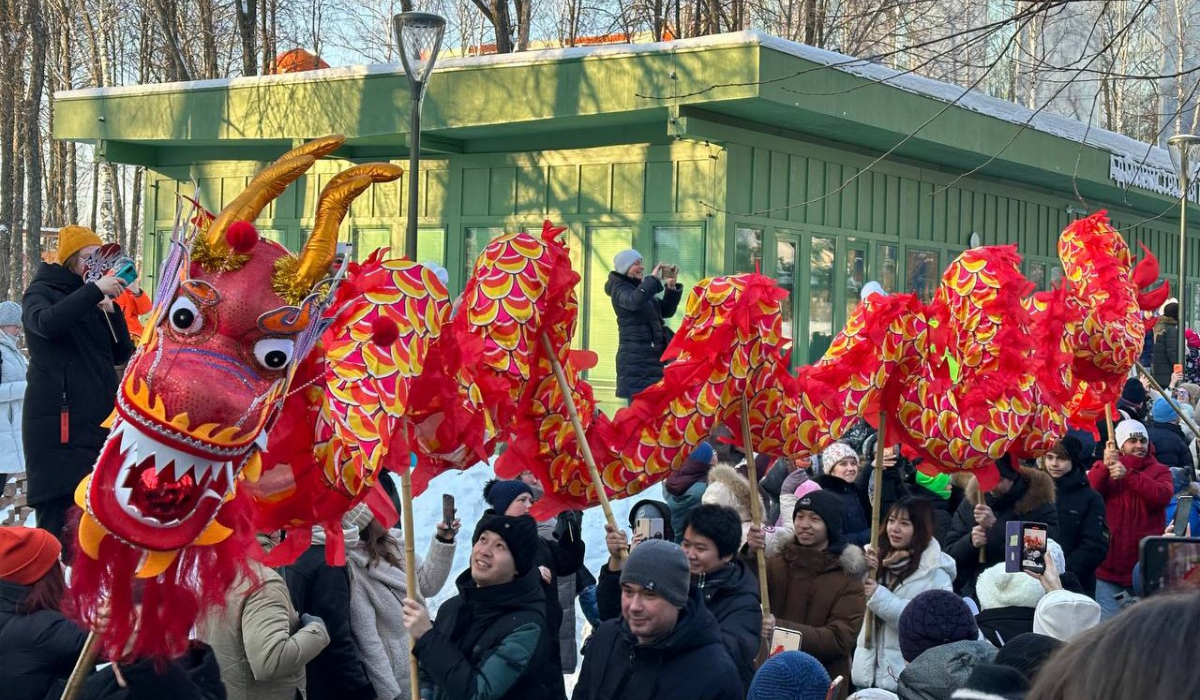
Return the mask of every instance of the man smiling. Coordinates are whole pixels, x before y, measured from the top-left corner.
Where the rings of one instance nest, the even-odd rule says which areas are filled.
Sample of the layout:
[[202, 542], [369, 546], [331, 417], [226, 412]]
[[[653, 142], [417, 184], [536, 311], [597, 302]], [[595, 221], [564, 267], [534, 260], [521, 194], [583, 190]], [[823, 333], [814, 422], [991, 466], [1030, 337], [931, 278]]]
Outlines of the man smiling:
[[622, 618], [605, 621], [589, 640], [573, 700], [653, 700], [741, 700], [744, 690], [733, 663], [724, 647], [716, 621], [705, 607], [697, 589], [689, 591], [691, 575], [687, 558], [679, 546], [664, 540], [647, 540], [634, 547], [622, 569], [620, 577]]

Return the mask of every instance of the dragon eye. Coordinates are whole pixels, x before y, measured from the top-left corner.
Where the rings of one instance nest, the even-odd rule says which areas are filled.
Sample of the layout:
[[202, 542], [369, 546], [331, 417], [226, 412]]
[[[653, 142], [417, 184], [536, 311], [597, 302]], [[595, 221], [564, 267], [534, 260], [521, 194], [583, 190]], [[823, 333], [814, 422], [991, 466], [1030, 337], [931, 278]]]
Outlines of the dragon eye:
[[180, 296], [172, 305], [169, 312], [169, 318], [172, 328], [177, 332], [190, 335], [199, 332], [203, 326], [204, 318], [194, 303], [186, 297]]
[[280, 338], [265, 338], [257, 342], [254, 347], [254, 355], [259, 364], [264, 368], [272, 371], [284, 369], [292, 359], [294, 344], [292, 340]]

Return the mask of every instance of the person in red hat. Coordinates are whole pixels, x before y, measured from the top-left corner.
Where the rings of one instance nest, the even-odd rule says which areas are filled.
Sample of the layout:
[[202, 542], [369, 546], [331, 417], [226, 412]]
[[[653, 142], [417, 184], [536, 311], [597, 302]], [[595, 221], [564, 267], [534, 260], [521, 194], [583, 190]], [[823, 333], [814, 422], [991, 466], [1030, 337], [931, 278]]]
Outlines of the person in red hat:
[[59, 560], [61, 545], [53, 535], [44, 530], [24, 527], [0, 527], [0, 660], [0, 687], [6, 700], [41, 700], [47, 697], [59, 697], [86, 640], [87, 633], [64, 616], [60, 610], [65, 593], [64, 572]]

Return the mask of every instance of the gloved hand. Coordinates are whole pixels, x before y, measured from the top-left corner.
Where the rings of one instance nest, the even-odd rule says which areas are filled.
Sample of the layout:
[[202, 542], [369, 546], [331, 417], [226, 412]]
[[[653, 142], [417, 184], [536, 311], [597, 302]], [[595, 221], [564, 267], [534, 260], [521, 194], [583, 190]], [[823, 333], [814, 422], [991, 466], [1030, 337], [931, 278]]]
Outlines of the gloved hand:
[[318, 624], [323, 627], [326, 626], [323, 619], [314, 615], [304, 613], [300, 615], [300, 621], [302, 626], [307, 626], [314, 623]]

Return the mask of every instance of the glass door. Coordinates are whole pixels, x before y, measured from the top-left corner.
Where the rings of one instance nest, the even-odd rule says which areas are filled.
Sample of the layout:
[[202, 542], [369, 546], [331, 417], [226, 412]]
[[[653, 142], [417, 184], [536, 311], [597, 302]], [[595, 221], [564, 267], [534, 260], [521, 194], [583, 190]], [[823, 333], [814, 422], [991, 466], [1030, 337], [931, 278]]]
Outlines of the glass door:
[[[782, 333], [795, 348], [799, 339], [799, 324], [796, 323], [798, 303], [796, 290], [800, 283], [801, 272], [797, 265], [800, 255], [800, 233], [778, 230], [775, 234], [775, 254], [768, 259], [769, 265], [765, 273], [777, 280], [779, 286], [789, 294], [783, 305]], [[793, 353], [793, 366], [797, 360], [796, 353]]]

